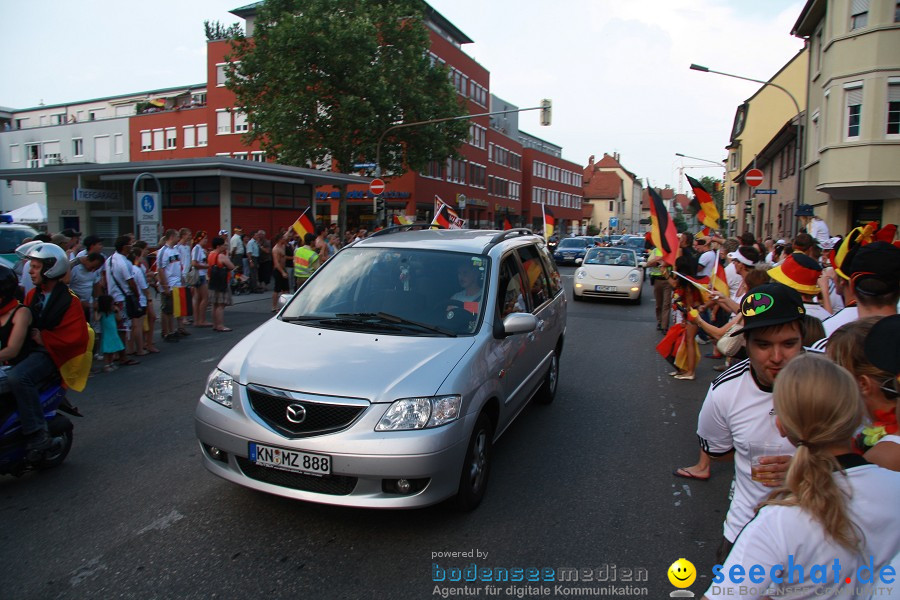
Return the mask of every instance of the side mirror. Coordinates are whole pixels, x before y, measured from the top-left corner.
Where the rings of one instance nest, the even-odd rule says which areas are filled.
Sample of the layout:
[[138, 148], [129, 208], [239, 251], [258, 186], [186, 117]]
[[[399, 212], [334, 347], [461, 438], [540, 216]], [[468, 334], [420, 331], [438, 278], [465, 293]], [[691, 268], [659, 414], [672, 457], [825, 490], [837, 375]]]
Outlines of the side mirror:
[[504, 318], [503, 323], [503, 329], [505, 336], [515, 335], [516, 334], [533, 332], [537, 328], [538, 320], [533, 314], [527, 313], [511, 313]]
[[280, 294], [277, 303], [277, 310], [280, 311], [288, 302], [292, 296], [291, 294]]
[[639, 263], [639, 267], [644, 268], [648, 267], [647, 266], [647, 262], [646, 261], [642, 261]]
[[578, 265], [582, 264], [583, 260], [583, 258], [576, 258], [575, 261], [576, 264]]

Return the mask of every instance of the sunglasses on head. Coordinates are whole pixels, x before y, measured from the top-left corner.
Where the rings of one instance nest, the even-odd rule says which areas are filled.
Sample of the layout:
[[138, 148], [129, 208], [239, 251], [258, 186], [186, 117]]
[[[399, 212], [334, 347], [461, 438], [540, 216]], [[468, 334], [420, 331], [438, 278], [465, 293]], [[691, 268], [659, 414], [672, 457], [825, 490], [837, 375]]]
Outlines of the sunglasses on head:
[[900, 395], [900, 391], [898, 391], [898, 380], [893, 376], [882, 381], [879, 386], [887, 400], [896, 400]]

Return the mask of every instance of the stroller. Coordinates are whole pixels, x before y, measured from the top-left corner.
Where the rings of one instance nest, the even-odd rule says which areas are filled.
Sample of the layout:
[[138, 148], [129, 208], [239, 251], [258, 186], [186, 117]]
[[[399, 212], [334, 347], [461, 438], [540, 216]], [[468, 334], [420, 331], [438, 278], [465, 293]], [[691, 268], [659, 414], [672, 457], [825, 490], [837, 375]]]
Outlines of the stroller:
[[248, 276], [243, 275], [238, 269], [232, 275], [230, 286], [232, 295], [247, 294], [251, 293], [250, 281]]

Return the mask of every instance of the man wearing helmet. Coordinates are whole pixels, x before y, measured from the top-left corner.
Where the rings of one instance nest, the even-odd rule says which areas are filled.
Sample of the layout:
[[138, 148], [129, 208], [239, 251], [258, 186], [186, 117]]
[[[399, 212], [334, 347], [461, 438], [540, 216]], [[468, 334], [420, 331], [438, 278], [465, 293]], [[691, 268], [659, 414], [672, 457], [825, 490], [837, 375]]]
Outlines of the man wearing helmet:
[[9, 384], [17, 401], [23, 434], [26, 438], [28, 451], [43, 451], [51, 445], [39, 396], [39, 386], [58, 372], [66, 386], [79, 391], [84, 388], [91, 363], [92, 336], [86, 322], [80, 302], [62, 280], [69, 270], [68, 258], [64, 250], [55, 244], [42, 242], [31, 242], [16, 249], [19, 256], [28, 261], [29, 275], [35, 287], [26, 294], [25, 304], [32, 312], [31, 339], [34, 344], [33, 351], [9, 371]]

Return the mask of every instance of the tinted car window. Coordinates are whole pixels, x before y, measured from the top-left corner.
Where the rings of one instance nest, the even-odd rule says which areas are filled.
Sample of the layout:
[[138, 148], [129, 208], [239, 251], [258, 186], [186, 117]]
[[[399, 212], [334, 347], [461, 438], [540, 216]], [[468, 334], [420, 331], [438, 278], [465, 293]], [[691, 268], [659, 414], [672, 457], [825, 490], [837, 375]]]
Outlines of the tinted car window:
[[558, 248], [576, 249], [585, 247], [585, 243], [582, 239], [576, 238], [566, 238], [559, 242]]
[[5, 254], [13, 253], [17, 247], [23, 243], [23, 240], [37, 235], [37, 231], [27, 228], [4, 229], [0, 228], [0, 253]]
[[369, 248], [348, 248], [337, 254], [308, 283], [286, 308], [281, 318], [294, 321], [303, 321], [313, 326], [327, 326], [331, 328], [342, 328], [340, 319], [344, 319], [349, 330], [360, 326], [350, 318], [385, 313], [434, 327], [449, 329], [457, 333], [473, 333], [480, 321], [488, 276], [488, 259], [483, 256], [451, 252], [399, 249]]
[[536, 308], [549, 300], [552, 296], [549, 282], [543, 267], [543, 265], [536, 247], [531, 245], [517, 249], [524, 269], [527, 282], [527, 286], [532, 300], [532, 306]]
[[562, 290], [562, 284], [561, 277], [554, 261], [547, 248], [542, 246], [539, 251], [546, 272], [548, 276], [552, 295], [555, 295]]
[[525, 299], [523, 282], [519, 270], [518, 264], [512, 254], [503, 259], [500, 268], [498, 290], [498, 313], [501, 319], [512, 313], [519, 312], [527, 312], [528, 308]]

